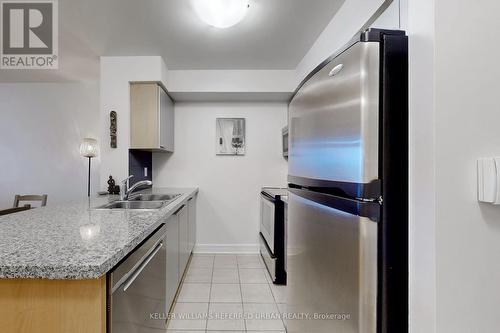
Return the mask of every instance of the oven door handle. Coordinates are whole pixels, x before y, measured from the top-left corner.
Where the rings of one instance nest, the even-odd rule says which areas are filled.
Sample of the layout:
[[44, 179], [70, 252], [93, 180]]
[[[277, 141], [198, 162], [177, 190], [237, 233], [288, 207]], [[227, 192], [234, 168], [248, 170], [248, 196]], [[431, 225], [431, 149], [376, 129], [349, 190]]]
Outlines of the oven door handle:
[[276, 202], [275, 198], [270, 195], [267, 193], [263, 191], [259, 194], [261, 194], [261, 198], [269, 201], [273, 203], [277, 203]]
[[263, 242], [268, 253], [271, 258], [272, 259], [276, 259], [276, 257], [271, 250], [267, 242], [267, 241], [261, 232], [259, 234]]

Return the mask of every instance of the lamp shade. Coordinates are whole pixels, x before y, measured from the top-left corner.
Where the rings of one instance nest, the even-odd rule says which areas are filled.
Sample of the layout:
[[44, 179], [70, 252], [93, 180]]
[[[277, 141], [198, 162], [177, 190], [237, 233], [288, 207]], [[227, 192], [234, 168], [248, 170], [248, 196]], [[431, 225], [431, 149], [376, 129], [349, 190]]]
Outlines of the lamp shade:
[[96, 139], [88, 138], [84, 138], [80, 146], [80, 152], [81, 156], [86, 157], [96, 157], [98, 152], [98, 146], [97, 141]]

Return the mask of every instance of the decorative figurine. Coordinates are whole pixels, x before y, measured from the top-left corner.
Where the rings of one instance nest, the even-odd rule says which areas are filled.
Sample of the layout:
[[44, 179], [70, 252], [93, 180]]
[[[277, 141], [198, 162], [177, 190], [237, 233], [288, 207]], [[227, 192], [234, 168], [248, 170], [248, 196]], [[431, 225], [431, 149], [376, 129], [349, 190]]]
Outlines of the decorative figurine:
[[117, 148], [117, 115], [116, 111], [111, 111], [110, 114], [110, 147], [113, 148]]
[[109, 194], [113, 194], [115, 189], [115, 181], [111, 175], [110, 174], [109, 179], [107, 182], [108, 186], [108, 192]]
[[108, 193], [111, 194], [119, 194], [120, 192], [120, 186], [116, 185], [115, 186], [115, 181], [111, 175], [110, 174], [108, 181], [107, 180], [108, 188]]

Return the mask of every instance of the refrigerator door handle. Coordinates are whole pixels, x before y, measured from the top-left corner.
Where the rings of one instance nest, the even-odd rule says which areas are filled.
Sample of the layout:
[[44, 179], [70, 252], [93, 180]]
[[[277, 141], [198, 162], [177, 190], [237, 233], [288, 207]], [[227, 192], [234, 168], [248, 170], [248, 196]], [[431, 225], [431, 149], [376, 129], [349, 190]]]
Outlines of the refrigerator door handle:
[[290, 192], [309, 200], [316, 202], [325, 206], [345, 212], [350, 214], [368, 218], [375, 222], [379, 222], [381, 217], [381, 206], [379, 201], [364, 201], [341, 197], [323, 193], [316, 192], [304, 189], [289, 188]]
[[[376, 179], [368, 183], [358, 183], [324, 180], [292, 176], [288, 175], [288, 182], [296, 188], [300, 188], [304, 187], [319, 192], [340, 196], [345, 196], [353, 198], [376, 198], [380, 197], [382, 193], [380, 180]], [[335, 193], [331, 192], [324, 192], [324, 190], [335, 190]]]

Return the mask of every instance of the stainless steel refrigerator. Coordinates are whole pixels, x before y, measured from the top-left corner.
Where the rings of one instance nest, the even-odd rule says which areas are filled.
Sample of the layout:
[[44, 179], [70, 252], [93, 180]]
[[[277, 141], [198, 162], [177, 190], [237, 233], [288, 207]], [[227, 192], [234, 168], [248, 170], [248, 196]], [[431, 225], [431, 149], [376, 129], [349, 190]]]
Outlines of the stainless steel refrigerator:
[[288, 333], [377, 333], [386, 332], [403, 333], [408, 331], [408, 101], [407, 37], [403, 31], [370, 29], [361, 34], [340, 51], [315, 69], [300, 86], [289, 105], [289, 203], [287, 233], [287, 259], [286, 324]]

